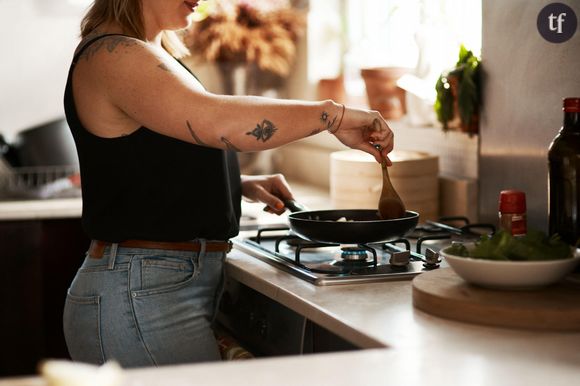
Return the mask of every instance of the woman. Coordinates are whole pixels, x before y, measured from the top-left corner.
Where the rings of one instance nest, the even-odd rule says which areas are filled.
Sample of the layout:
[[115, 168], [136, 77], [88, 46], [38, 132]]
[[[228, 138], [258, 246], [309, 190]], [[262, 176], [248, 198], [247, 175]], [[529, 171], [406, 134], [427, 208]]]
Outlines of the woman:
[[73, 59], [65, 92], [65, 110], [77, 147], [81, 167], [83, 199], [83, 226], [92, 240], [88, 253], [67, 294], [64, 316], [65, 338], [73, 360], [98, 363], [114, 358], [125, 367], [172, 364], [220, 359], [211, 328], [221, 282], [223, 261], [231, 245], [227, 240], [237, 235], [241, 196], [264, 203], [278, 215], [284, 211], [283, 201], [293, 196], [283, 176], [240, 176], [235, 152], [270, 149], [328, 129], [345, 145], [371, 153], [378, 162], [390, 162], [387, 157], [393, 146], [392, 132], [377, 112], [348, 108], [332, 101], [312, 102], [210, 94], [175, 58], [184, 49], [172, 31], [186, 27], [198, 1], [166, 0], [96, 0], [83, 20], [81, 30], [82, 40]]

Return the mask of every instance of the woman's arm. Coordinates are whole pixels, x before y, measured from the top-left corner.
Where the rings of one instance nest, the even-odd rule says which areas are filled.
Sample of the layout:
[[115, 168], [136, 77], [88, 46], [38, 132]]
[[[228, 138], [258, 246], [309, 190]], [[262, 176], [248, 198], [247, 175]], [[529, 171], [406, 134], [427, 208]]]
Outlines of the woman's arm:
[[[164, 51], [140, 40], [121, 36], [111, 36], [93, 44], [79, 60], [74, 81], [75, 98], [81, 119], [87, 128], [98, 136], [120, 136], [129, 124], [136, 130], [141, 125], [165, 135], [203, 146], [240, 151], [254, 151], [272, 148], [327, 130], [334, 133], [340, 141], [348, 146], [370, 152], [379, 162], [392, 148], [392, 132], [377, 112], [347, 108], [330, 101], [314, 102], [291, 100], [283, 100], [260, 97], [216, 95], [205, 91], [185, 69]], [[380, 145], [383, 149], [382, 156], [370, 143]]]

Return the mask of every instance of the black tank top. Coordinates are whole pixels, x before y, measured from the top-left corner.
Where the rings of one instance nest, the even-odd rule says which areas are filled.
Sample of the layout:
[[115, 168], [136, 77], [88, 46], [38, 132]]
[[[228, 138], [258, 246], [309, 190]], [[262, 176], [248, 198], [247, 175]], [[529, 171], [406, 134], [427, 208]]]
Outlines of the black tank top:
[[65, 115], [75, 141], [80, 164], [83, 206], [82, 220], [85, 231], [92, 239], [115, 242], [131, 239], [140, 239], [158, 241], [182, 241], [200, 238], [211, 240], [225, 240], [238, 234], [241, 202], [240, 173], [236, 153], [192, 144], [160, 134], [143, 127], [127, 136], [112, 138], [105, 138], [94, 135], [84, 128], [78, 117], [72, 90], [72, 74], [77, 60], [84, 49], [97, 40], [109, 35], [102, 35], [88, 42], [76, 54], [70, 67], [64, 97]]

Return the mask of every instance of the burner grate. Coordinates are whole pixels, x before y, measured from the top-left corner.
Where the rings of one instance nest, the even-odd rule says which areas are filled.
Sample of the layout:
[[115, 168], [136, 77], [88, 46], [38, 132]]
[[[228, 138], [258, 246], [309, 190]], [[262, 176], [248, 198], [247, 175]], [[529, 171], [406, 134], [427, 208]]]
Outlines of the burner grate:
[[[451, 244], [451, 240], [460, 239], [478, 238], [486, 232], [495, 232], [495, 226], [487, 224], [472, 224], [464, 217], [440, 218], [439, 222], [428, 222], [418, 227], [407, 236], [380, 243], [342, 245], [316, 242], [303, 239], [291, 231], [289, 227], [273, 227], [259, 228], [255, 236], [233, 241], [239, 248], [251, 255], [274, 265], [316, 285], [330, 285], [404, 279], [409, 279], [423, 272], [439, 268], [442, 263], [437, 250], [441, 243]], [[446, 224], [442, 221], [459, 223], [458, 227]]]

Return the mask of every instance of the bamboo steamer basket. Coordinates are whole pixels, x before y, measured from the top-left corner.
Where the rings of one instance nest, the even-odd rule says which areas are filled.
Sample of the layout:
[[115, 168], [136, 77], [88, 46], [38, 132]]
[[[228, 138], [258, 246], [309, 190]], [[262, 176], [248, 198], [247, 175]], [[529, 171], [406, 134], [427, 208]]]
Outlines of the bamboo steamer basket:
[[[382, 172], [381, 167], [371, 155], [357, 150], [347, 150], [330, 153], [330, 195], [332, 207], [338, 209], [372, 209], [377, 208], [382, 188]], [[394, 164], [389, 169], [389, 175], [392, 183], [408, 210], [412, 210], [419, 213], [421, 221], [437, 219], [439, 212], [439, 180], [438, 175], [439, 169], [437, 156], [424, 152], [396, 150], [388, 155]]]

